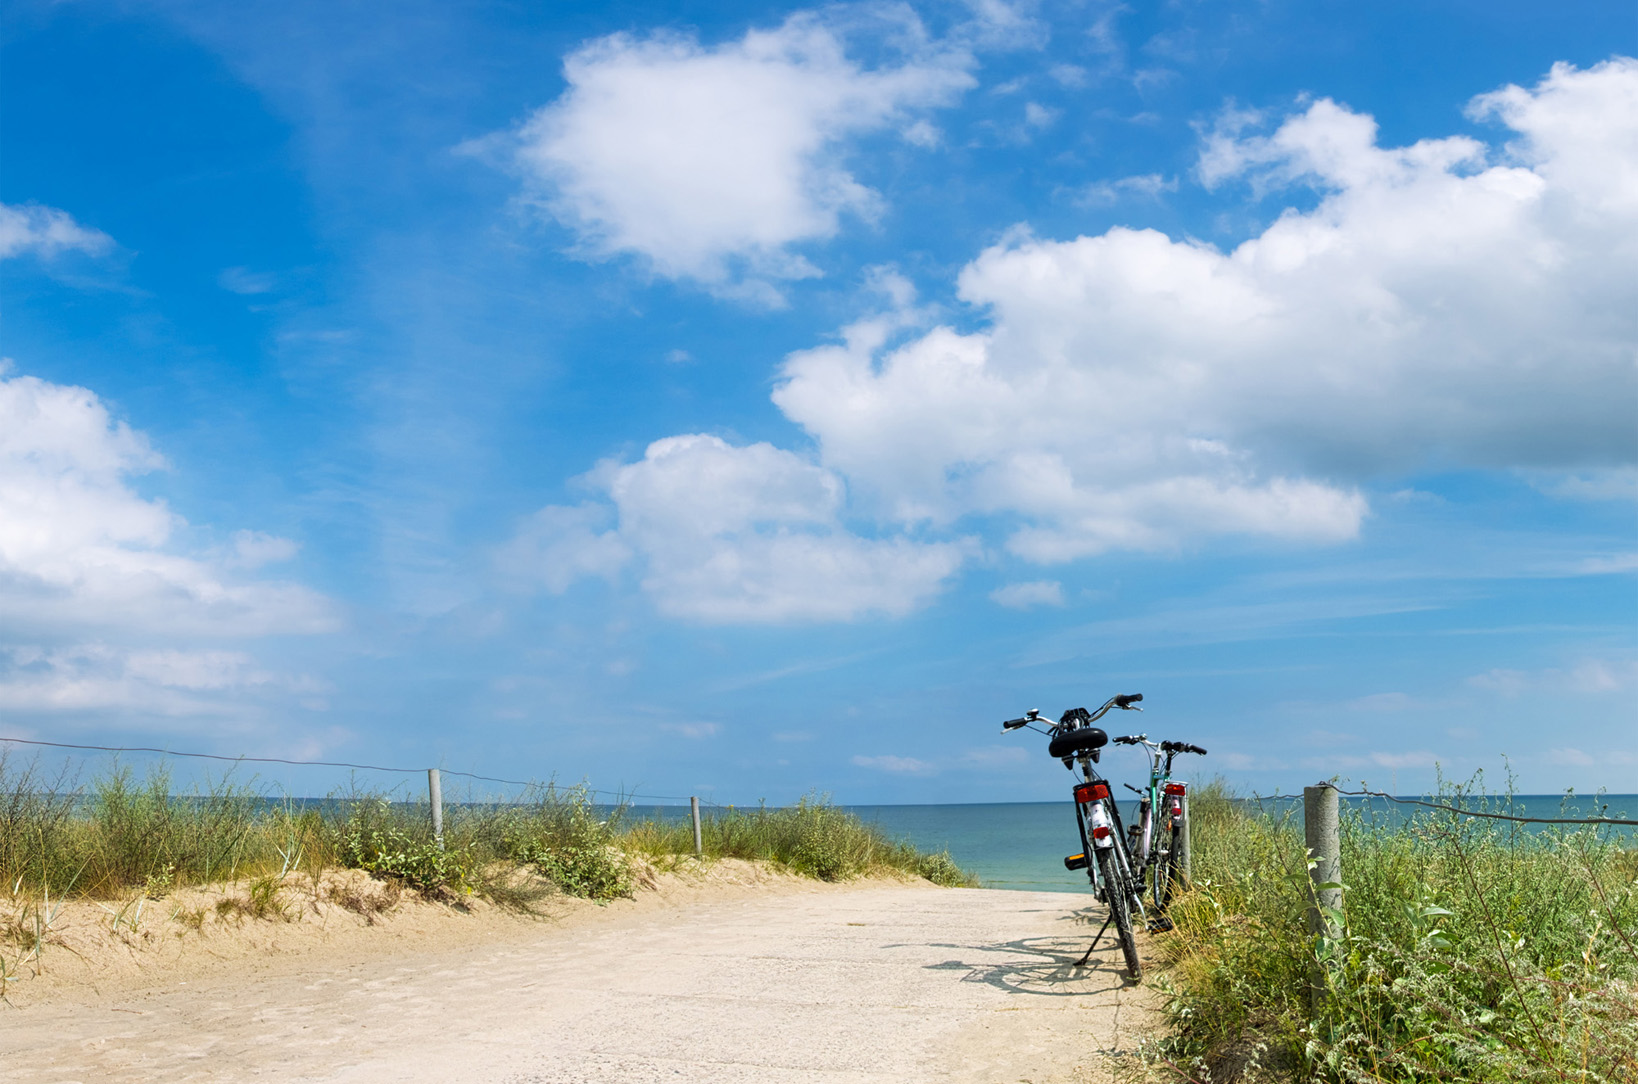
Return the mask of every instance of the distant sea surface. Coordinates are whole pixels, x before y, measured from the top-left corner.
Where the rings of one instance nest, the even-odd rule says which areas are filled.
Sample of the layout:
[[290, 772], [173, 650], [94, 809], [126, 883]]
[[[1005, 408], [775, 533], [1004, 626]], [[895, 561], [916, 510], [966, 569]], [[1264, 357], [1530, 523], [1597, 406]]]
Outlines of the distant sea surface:
[[[1040, 803], [852, 806], [847, 808], [895, 839], [906, 839], [924, 851], [948, 851], [959, 865], [978, 876], [986, 888], [1072, 892], [1088, 891], [1086, 873], [1066, 871], [1062, 859], [1081, 850], [1072, 805], [1067, 801]], [[1577, 796], [1565, 807], [1563, 795], [1515, 795], [1512, 809], [1513, 815], [1541, 817], [1627, 816], [1638, 820], [1638, 795]], [[1366, 804], [1387, 823], [1424, 807], [1397, 805], [1381, 799], [1343, 799], [1356, 807]], [[1265, 801], [1262, 807], [1278, 814], [1292, 809], [1300, 823], [1301, 801]], [[1129, 822], [1135, 814], [1135, 803], [1122, 803], [1122, 816]], [[1491, 811], [1507, 811], [1493, 804]], [[1543, 826], [1524, 826], [1538, 831]]]

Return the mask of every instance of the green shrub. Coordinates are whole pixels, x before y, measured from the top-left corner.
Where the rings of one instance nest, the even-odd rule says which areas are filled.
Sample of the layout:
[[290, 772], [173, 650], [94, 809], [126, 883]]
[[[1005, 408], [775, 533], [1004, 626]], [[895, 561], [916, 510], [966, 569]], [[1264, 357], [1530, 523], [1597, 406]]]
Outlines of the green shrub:
[[428, 835], [422, 836], [392, 823], [393, 811], [385, 798], [356, 807], [347, 821], [340, 827], [337, 850], [340, 863], [344, 866], [398, 879], [425, 892], [452, 891], [463, 895], [471, 893], [472, 855], [468, 849], [442, 846]]
[[975, 886], [976, 879], [958, 866], [947, 851], [930, 854], [919, 854], [916, 861], [915, 870], [918, 875], [936, 884], [948, 887], [958, 887]]
[[531, 812], [510, 817], [501, 835], [506, 856], [517, 862], [527, 863], [569, 895], [600, 901], [634, 895], [635, 883], [630, 861], [614, 839], [618, 814], [600, 820], [589, 793], [582, 787], [565, 793], [552, 790], [538, 798]]

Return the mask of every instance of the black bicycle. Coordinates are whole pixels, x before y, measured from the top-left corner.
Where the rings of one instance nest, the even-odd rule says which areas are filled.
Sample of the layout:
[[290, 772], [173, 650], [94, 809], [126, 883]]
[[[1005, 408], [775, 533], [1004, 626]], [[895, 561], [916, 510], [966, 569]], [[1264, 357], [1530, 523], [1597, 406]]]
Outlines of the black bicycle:
[[1141, 982], [1142, 972], [1134, 932], [1134, 916], [1144, 916], [1140, 874], [1127, 849], [1126, 836], [1109, 783], [1094, 768], [1108, 739], [1106, 732], [1094, 724], [1111, 709], [1134, 710], [1142, 694], [1115, 695], [1094, 713], [1078, 707], [1066, 711], [1055, 725], [1042, 718], [1037, 709], [1003, 723], [1004, 732], [1046, 722], [1050, 729], [1038, 731], [1049, 735], [1048, 755], [1060, 759], [1072, 773], [1078, 764], [1083, 780], [1072, 787], [1082, 852], [1065, 858], [1069, 870], [1086, 870], [1096, 898], [1108, 906], [1109, 917], [1076, 967], [1086, 965], [1108, 925], [1116, 926], [1130, 979]]

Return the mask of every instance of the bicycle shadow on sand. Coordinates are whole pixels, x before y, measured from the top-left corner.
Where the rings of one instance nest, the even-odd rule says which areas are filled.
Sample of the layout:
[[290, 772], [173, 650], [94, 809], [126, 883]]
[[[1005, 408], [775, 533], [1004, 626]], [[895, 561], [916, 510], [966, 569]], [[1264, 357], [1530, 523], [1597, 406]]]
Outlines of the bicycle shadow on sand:
[[1104, 933], [1092, 958], [1083, 966], [1076, 966], [1107, 915], [1101, 907], [1082, 909], [1063, 916], [1062, 921], [1075, 925], [1072, 932], [982, 944], [932, 943], [930, 947], [953, 949], [964, 956], [925, 966], [925, 970], [963, 972], [962, 982], [979, 982], [1010, 993], [1049, 997], [1077, 997], [1121, 990], [1129, 985], [1118, 941], [1112, 928]]

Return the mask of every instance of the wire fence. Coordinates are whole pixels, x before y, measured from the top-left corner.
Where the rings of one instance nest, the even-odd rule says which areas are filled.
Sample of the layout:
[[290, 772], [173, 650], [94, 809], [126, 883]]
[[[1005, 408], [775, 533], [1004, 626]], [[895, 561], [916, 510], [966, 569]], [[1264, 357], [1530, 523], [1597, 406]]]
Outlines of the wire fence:
[[[1339, 795], [1354, 797], [1373, 797], [1404, 805], [1415, 805], [1459, 814], [1465, 816], [1521, 823], [1548, 824], [1614, 825], [1638, 828], [1638, 820], [1626, 817], [1555, 818], [1524, 817], [1507, 814], [1477, 810], [1423, 800], [1400, 797], [1383, 792], [1364, 789], [1353, 791], [1332, 787]], [[1303, 795], [1276, 794], [1272, 795], [1258, 795], [1253, 800], [1303, 800]]]
[[[172, 750], [156, 747], [116, 747], [100, 745], [68, 743], [0, 736], [0, 742], [48, 748], [113, 753], [137, 753], [208, 760], [230, 763], [261, 763], [305, 767], [321, 767], [373, 771], [417, 776], [425, 772], [427, 768], [406, 768], [348, 762], [301, 760], [271, 757], [236, 756]], [[622, 791], [610, 791], [587, 787], [576, 787], [588, 794], [612, 797], [617, 802], [628, 802], [633, 799], [688, 802], [692, 796], [656, 795]], [[536, 780], [514, 780], [443, 768], [439, 768], [440, 774], [505, 785], [524, 787], [553, 786]], [[701, 804], [721, 807], [721, 803], [701, 798]]]
[[[424, 773], [426, 768], [404, 768], [349, 762], [302, 760], [270, 757], [236, 756], [172, 750], [156, 747], [116, 747], [100, 745], [68, 743], [0, 736], [0, 742], [49, 748], [116, 753], [138, 753], [209, 760], [230, 763], [265, 763], [291, 766], [340, 768], [412, 775]], [[1401, 805], [1415, 805], [1465, 816], [1520, 823], [1602, 825], [1638, 827], [1638, 820], [1626, 817], [1550, 818], [1524, 817], [1402, 797], [1367, 789], [1351, 791], [1333, 787], [1341, 796], [1378, 798]], [[620, 803], [634, 799], [686, 802], [693, 796], [658, 795], [580, 787], [586, 793], [611, 797]], [[539, 780], [514, 780], [455, 770], [440, 768], [440, 774], [505, 785], [527, 787], [543, 786]], [[1303, 800], [1301, 794], [1254, 795], [1257, 801]], [[701, 804], [722, 807], [722, 803], [700, 798]]]

